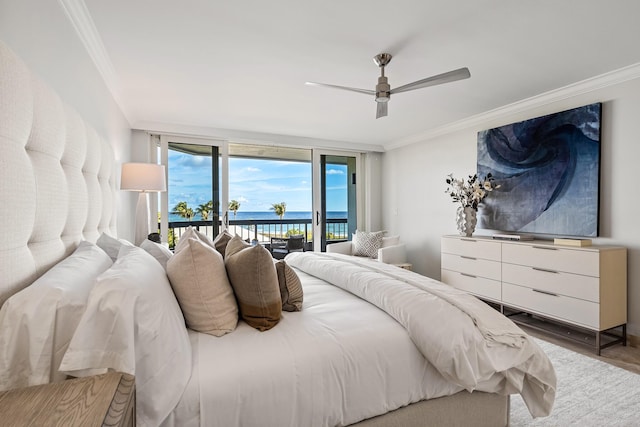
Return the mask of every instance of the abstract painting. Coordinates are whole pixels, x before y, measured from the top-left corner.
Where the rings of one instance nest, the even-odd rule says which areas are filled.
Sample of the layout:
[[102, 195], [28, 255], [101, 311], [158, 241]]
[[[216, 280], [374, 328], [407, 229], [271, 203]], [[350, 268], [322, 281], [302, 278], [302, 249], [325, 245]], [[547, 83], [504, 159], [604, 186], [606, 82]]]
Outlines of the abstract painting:
[[477, 172], [481, 178], [491, 173], [499, 187], [486, 198], [478, 213], [479, 227], [493, 230], [571, 236], [598, 236], [601, 117], [602, 103], [589, 105], [478, 132], [477, 145]]

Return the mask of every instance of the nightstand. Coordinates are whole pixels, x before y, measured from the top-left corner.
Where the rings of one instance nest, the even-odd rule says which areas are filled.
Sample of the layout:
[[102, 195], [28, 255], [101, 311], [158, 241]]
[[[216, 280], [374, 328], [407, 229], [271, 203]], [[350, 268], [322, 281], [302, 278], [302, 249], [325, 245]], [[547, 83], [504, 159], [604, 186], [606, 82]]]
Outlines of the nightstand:
[[62, 382], [29, 387], [0, 392], [0, 413], [2, 417], [0, 423], [4, 426], [44, 426], [87, 427], [94, 426], [135, 427], [135, 382], [133, 376], [120, 373], [107, 373], [107, 374], [68, 380]]

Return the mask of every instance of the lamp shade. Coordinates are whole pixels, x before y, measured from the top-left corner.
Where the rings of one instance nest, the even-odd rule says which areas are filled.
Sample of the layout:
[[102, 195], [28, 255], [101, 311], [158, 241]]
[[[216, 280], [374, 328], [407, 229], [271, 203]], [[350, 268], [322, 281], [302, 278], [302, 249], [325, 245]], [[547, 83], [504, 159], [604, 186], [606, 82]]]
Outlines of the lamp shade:
[[166, 191], [165, 169], [164, 165], [148, 163], [123, 163], [121, 173], [121, 190], [152, 192], [159, 192]]

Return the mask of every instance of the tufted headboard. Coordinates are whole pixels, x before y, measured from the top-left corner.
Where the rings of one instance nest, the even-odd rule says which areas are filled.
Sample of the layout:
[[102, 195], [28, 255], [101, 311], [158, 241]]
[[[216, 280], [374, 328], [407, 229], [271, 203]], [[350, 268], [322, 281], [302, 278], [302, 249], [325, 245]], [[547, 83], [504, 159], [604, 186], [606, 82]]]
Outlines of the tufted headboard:
[[28, 70], [26, 65], [0, 40], [0, 306], [10, 296], [28, 285], [57, 262], [72, 252], [81, 240], [95, 241], [103, 231], [116, 236], [116, 167], [112, 147], [99, 136], [95, 130], [85, 123], [77, 112], [63, 103], [56, 94]]

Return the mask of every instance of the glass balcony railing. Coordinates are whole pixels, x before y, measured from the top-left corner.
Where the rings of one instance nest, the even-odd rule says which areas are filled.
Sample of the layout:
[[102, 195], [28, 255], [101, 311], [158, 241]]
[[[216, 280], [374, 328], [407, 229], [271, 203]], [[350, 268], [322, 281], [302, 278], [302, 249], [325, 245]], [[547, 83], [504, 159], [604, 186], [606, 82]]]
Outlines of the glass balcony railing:
[[[307, 250], [313, 250], [313, 228], [311, 219], [284, 219], [282, 220], [229, 220], [229, 233], [239, 235], [242, 239], [250, 242], [254, 240], [262, 244], [270, 243], [271, 237], [286, 237], [290, 235], [296, 235], [303, 234], [307, 243]], [[213, 221], [177, 221], [168, 223], [169, 233], [169, 247], [172, 249], [189, 226], [193, 227], [213, 239]], [[348, 240], [348, 226], [346, 218], [331, 218], [326, 220], [326, 232], [327, 242], [335, 242]], [[219, 219], [218, 226], [222, 227]]]

